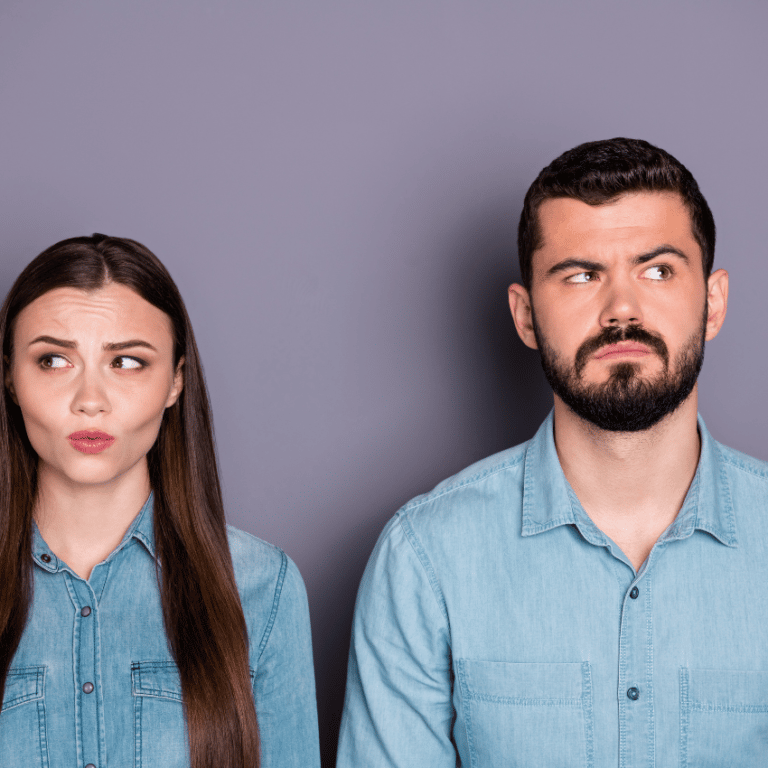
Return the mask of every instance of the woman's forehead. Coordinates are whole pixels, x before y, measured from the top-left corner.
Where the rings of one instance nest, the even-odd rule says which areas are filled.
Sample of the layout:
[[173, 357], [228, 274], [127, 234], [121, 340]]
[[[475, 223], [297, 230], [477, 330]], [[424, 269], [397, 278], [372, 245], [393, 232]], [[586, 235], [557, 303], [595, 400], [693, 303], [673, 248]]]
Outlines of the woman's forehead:
[[15, 322], [14, 337], [17, 342], [28, 336], [64, 334], [68, 341], [93, 340], [97, 337], [104, 336], [103, 342], [112, 343], [132, 338], [150, 337], [163, 346], [172, 345], [173, 334], [170, 319], [166, 313], [150, 303], [129, 287], [118, 283], [110, 283], [98, 289], [87, 291], [70, 287], [60, 287], [47, 292], [33, 301], [20, 312]]

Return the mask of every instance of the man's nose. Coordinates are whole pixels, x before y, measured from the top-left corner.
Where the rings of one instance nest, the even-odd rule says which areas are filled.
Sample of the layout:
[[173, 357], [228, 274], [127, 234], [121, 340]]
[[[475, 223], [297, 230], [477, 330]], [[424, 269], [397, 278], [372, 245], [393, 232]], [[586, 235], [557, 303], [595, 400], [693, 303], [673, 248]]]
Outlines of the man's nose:
[[604, 327], [612, 326], [623, 327], [630, 325], [642, 325], [643, 319], [639, 298], [630, 278], [619, 277], [611, 280], [605, 287], [604, 302], [600, 318], [600, 324]]

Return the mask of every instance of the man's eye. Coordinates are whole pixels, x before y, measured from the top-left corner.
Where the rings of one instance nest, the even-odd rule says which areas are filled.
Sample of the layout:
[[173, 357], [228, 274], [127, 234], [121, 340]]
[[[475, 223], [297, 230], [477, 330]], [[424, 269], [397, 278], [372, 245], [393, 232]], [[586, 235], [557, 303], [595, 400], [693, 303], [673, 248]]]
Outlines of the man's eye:
[[144, 367], [144, 362], [136, 358], [128, 356], [117, 356], [112, 363], [112, 367], [123, 369], [139, 369]]
[[586, 271], [572, 275], [567, 278], [567, 282], [574, 283], [585, 283], [594, 281], [596, 278], [596, 273], [591, 271]]
[[39, 364], [42, 368], [51, 369], [55, 369], [64, 368], [69, 366], [69, 361], [63, 356], [52, 354], [51, 354], [40, 357]]
[[665, 280], [672, 276], [672, 272], [671, 268], [665, 265], [655, 265], [645, 270], [644, 275], [647, 278], [653, 280]]

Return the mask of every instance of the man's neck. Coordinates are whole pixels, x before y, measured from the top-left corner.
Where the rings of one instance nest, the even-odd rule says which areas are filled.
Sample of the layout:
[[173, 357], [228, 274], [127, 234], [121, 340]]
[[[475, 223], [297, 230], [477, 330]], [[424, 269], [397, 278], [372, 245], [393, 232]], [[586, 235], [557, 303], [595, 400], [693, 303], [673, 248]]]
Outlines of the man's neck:
[[613, 432], [602, 430], [580, 418], [556, 396], [555, 401], [555, 445], [563, 471], [585, 510], [598, 527], [619, 545], [637, 570], [646, 559], [657, 539], [677, 516], [696, 471], [700, 452], [700, 440], [697, 428], [697, 390], [695, 389], [683, 404], [651, 429], [632, 433]]

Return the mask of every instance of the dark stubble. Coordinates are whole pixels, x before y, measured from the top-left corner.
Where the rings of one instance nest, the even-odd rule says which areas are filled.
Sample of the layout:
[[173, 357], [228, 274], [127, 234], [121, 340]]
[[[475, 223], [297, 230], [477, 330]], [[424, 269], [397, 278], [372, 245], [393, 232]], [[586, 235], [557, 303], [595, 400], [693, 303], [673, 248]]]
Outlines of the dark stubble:
[[[688, 339], [670, 369], [669, 351], [662, 337], [637, 325], [604, 328], [600, 333], [584, 342], [577, 351], [572, 365], [565, 364], [543, 336], [533, 313], [533, 326], [545, 375], [554, 392], [578, 415], [601, 429], [610, 431], [635, 432], [649, 429], [675, 410], [690, 394], [696, 382], [703, 363], [707, 314], [706, 305], [701, 327]], [[583, 382], [583, 370], [592, 355], [601, 348], [622, 341], [635, 341], [646, 345], [662, 359], [663, 370], [654, 378], [643, 378], [640, 373], [641, 367], [638, 363], [627, 361], [617, 363], [612, 367], [608, 380], [599, 384]]]

